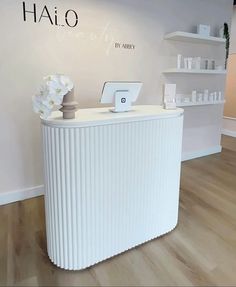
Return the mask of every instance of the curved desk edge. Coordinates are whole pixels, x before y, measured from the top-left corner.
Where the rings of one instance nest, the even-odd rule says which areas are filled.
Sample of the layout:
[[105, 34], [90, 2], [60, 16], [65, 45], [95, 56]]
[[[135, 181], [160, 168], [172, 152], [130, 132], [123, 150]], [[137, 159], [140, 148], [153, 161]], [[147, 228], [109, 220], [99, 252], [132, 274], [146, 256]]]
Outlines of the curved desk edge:
[[170, 118], [182, 116], [184, 112], [184, 110], [180, 108], [173, 110], [165, 110], [162, 106], [154, 105], [144, 105], [142, 106], [134, 106], [132, 111], [123, 113], [114, 113], [110, 112], [110, 108], [97, 108], [83, 109], [79, 110], [76, 114], [76, 118], [72, 120], [63, 120], [61, 112], [55, 112], [47, 119], [42, 119], [42, 124], [48, 126], [63, 127], [67, 128], [78, 127], [83, 127], [103, 125], [116, 124], [130, 122], [149, 120]]

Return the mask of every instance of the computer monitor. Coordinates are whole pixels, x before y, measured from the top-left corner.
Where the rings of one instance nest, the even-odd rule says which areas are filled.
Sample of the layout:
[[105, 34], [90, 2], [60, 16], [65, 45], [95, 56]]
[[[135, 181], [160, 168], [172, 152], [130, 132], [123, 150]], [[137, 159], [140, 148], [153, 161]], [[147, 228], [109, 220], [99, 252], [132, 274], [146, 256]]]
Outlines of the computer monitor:
[[102, 93], [101, 101], [100, 102], [104, 104], [108, 104], [110, 103], [115, 105], [115, 108], [110, 111], [114, 112], [126, 112], [131, 110], [131, 104], [135, 102], [136, 102], [137, 99], [141, 90], [143, 84], [140, 82], [106, 82], [104, 85]]

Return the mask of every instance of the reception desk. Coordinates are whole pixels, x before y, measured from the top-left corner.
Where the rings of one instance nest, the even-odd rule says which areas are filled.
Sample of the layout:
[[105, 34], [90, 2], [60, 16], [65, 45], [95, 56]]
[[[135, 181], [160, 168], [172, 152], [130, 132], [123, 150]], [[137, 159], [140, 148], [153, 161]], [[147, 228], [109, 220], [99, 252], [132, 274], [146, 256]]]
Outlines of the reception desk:
[[179, 193], [183, 121], [183, 109], [165, 110], [159, 106], [136, 106], [132, 112], [117, 114], [111, 113], [108, 108], [89, 109], [79, 110], [74, 120], [63, 120], [60, 112], [55, 112], [48, 120], [42, 120], [44, 155], [46, 224], [48, 253], [52, 262], [62, 268], [70, 270], [78, 270], [83, 269], [134, 247], [169, 232], [176, 227], [178, 219]]

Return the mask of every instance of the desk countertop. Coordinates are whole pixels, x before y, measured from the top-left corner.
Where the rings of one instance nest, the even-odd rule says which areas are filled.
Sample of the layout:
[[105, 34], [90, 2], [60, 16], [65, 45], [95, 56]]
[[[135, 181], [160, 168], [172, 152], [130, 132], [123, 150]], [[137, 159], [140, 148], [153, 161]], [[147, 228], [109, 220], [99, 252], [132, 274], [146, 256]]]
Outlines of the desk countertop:
[[112, 108], [99, 108], [79, 109], [76, 113], [76, 118], [71, 120], [64, 120], [62, 117], [62, 113], [58, 111], [52, 113], [52, 114], [48, 119], [44, 120], [42, 118], [42, 122], [44, 125], [60, 127], [81, 127], [102, 125], [113, 124], [125, 122], [130, 122], [143, 120], [160, 119], [176, 117], [183, 115], [183, 109], [178, 108], [174, 110], [165, 110], [162, 106], [154, 105], [140, 105], [138, 106], [133, 106], [133, 110], [129, 112], [119, 113], [113, 113], [109, 110]]

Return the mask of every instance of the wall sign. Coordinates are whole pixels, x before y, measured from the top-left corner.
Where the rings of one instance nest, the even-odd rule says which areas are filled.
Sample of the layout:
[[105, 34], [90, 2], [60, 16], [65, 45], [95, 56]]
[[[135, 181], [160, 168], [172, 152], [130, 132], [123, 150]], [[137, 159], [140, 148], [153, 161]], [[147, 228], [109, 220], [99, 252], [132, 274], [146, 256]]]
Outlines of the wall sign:
[[62, 27], [67, 26], [73, 28], [79, 25], [79, 18], [78, 13], [74, 10], [70, 9], [64, 12], [64, 15], [61, 17], [58, 16], [58, 8], [54, 7], [53, 11], [49, 9], [46, 5], [42, 8], [39, 8], [35, 2], [33, 5], [28, 5], [27, 6], [25, 2], [23, 2], [23, 20], [26, 22], [32, 21], [35, 23], [41, 23], [42, 21], [46, 21], [51, 25], [60, 26]]
[[123, 49], [134, 50], [135, 49], [135, 45], [134, 44], [120, 43], [116, 42], [115, 44], [115, 48], [119, 49]]

